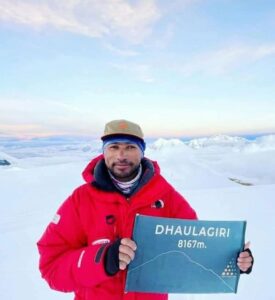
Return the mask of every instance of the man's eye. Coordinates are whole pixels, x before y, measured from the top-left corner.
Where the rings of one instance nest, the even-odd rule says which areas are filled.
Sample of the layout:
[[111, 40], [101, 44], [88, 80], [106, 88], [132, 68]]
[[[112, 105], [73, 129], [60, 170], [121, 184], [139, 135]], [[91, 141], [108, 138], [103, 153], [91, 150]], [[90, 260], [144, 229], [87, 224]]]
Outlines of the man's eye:
[[134, 145], [128, 145], [127, 148], [130, 149], [135, 149], [138, 148]]
[[111, 145], [110, 144], [109, 149], [115, 149], [113, 150], [118, 149], [118, 146], [116, 145]]

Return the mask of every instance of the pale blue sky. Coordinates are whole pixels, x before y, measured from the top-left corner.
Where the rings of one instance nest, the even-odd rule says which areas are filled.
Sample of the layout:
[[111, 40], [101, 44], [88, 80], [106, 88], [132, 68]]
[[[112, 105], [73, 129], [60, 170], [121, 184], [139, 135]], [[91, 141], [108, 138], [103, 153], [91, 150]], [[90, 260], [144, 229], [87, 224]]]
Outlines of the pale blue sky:
[[107, 120], [125, 118], [139, 123], [147, 136], [194, 136], [218, 134], [275, 133], [275, 1], [255, 0], [135, 0], [130, 1], [118, 0], [28, 0], [24, 1], [0, 0], [0, 65], [1, 69], [0, 92], [0, 134], [27, 136], [61, 134], [100, 135]]

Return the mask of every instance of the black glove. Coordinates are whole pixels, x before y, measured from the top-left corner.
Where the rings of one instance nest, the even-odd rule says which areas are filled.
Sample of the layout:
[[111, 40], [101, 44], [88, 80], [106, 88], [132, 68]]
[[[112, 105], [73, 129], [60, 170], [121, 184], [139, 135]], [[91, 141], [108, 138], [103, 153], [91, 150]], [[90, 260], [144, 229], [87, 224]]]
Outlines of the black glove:
[[251, 266], [245, 271], [240, 270], [240, 274], [244, 274], [244, 273], [246, 274], [250, 274], [252, 270], [254, 262], [254, 258], [250, 249], [248, 248], [244, 250], [244, 251], [248, 252], [252, 259]]
[[115, 242], [110, 245], [105, 254], [104, 260], [104, 264], [105, 272], [110, 276], [114, 276], [119, 270], [119, 248], [121, 241], [121, 239], [117, 239]]

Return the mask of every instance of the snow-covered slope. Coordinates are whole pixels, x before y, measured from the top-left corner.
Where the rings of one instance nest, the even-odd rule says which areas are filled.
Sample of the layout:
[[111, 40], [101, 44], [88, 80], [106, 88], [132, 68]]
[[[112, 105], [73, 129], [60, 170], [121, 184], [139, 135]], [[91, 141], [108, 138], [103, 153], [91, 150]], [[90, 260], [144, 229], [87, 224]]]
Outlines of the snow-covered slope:
[[[274, 300], [273, 281], [273, 270], [275, 266], [273, 257], [275, 224], [274, 216], [275, 210], [274, 200], [275, 188], [275, 151], [271, 146], [274, 138], [270, 137], [254, 141], [261, 145], [258, 151], [247, 151], [242, 148], [233, 152], [231, 147], [220, 147], [216, 150], [205, 147], [194, 149], [184, 144], [174, 143], [155, 149], [149, 146], [145, 154], [159, 162], [163, 175], [184, 195], [195, 209], [201, 219], [223, 220], [247, 220], [247, 232], [246, 239], [251, 241], [255, 259], [255, 266], [252, 274], [248, 276], [243, 275], [240, 281], [238, 294], [200, 295], [170, 295], [170, 300], [226, 300], [230, 299], [255, 300], [261, 299], [268, 300]], [[0, 252], [1, 256], [0, 265], [0, 299], [23, 300], [73, 299], [73, 295], [61, 293], [51, 290], [41, 278], [38, 269], [38, 255], [36, 247], [36, 242], [59, 206], [72, 191], [77, 186], [83, 182], [80, 174], [91, 156], [96, 155], [99, 151], [86, 152], [82, 157], [77, 149], [67, 149], [62, 159], [60, 148], [55, 148], [56, 152], [52, 151], [43, 157], [26, 155], [17, 160], [17, 167], [12, 165], [4, 168], [0, 168], [0, 186], [1, 196], [0, 227], [1, 241]], [[227, 179], [231, 177], [254, 183], [254, 186], [246, 186]], [[42, 149], [37, 149], [31, 147], [32, 154]]]
[[[0, 151], [0, 161], [6, 161], [10, 163], [10, 165], [16, 165], [17, 163], [17, 159], [12, 156], [7, 154], [7, 153]], [[4, 167], [0, 165], [0, 169], [2, 167]]]

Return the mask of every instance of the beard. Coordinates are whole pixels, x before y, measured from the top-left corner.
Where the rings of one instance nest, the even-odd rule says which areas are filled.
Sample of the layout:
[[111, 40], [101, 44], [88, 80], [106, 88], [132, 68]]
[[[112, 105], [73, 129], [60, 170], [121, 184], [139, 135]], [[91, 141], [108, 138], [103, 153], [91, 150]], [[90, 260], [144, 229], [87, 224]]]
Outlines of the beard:
[[124, 182], [129, 181], [135, 177], [137, 175], [139, 168], [140, 163], [136, 164], [132, 162], [125, 160], [124, 161], [116, 162], [112, 163], [111, 168], [110, 166], [109, 170], [114, 177], [118, 180]]

